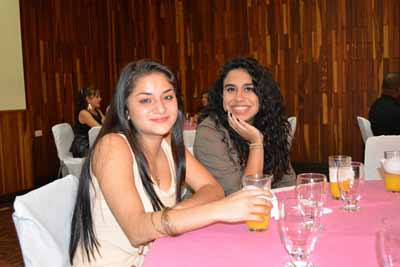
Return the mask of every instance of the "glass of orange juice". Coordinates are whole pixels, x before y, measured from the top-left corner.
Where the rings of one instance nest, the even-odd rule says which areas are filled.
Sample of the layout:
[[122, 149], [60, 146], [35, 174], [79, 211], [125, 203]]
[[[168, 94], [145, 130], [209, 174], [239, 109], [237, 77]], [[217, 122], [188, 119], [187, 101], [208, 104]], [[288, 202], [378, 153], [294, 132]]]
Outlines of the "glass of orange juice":
[[329, 159], [329, 177], [330, 191], [333, 199], [340, 199], [340, 193], [338, 185], [338, 177], [337, 179], [339, 167], [344, 166], [350, 166], [352, 159], [350, 156], [342, 155], [332, 155], [334, 156], [329, 156], [328, 161]]
[[385, 151], [384, 154], [384, 160], [382, 161], [383, 173], [384, 173], [385, 187], [387, 191], [396, 192], [400, 192], [400, 151]]
[[[242, 183], [243, 189], [248, 190], [254, 189], [255, 188], [266, 189], [270, 189], [271, 187], [271, 183], [273, 175], [265, 174], [261, 175], [242, 176]], [[269, 225], [270, 215], [270, 209], [269, 212], [265, 214], [256, 214], [263, 218], [263, 221], [246, 221], [247, 228], [251, 231], [256, 231], [258, 232], [267, 230]]]
[[363, 186], [365, 179], [364, 165], [362, 163], [352, 161], [349, 166], [340, 166], [338, 170], [338, 185], [341, 197], [344, 203], [342, 209], [348, 212], [354, 212], [360, 209], [359, 203], [361, 196]]

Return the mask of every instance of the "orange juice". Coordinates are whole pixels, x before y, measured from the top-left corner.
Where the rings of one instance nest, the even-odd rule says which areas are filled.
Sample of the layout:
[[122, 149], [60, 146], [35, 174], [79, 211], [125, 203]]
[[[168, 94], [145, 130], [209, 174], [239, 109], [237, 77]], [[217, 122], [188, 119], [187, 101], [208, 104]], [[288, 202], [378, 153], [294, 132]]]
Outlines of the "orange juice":
[[330, 182], [330, 191], [333, 198], [338, 199], [340, 198], [340, 194], [339, 187], [337, 182]]
[[270, 218], [269, 214], [264, 214], [258, 213], [256, 214], [263, 218], [263, 221], [246, 221], [246, 224], [249, 230], [252, 231], [264, 231], [268, 229]]
[[[338, 182], [331, 182], [330, 185], [330, 190], [333, 197], [337, 199], [340, 199], [340, 193], [339, 186]], [[348, 192], [350, 189], [350, 183], [351, 179], [347, 179], [341, 182], [342, 188], [343, 191]]]
[[398, 174], [394, 174], [386, 172], [384, 174], [385, 186], [387, 191], [398, 192], [400, 192], [400, 175]]

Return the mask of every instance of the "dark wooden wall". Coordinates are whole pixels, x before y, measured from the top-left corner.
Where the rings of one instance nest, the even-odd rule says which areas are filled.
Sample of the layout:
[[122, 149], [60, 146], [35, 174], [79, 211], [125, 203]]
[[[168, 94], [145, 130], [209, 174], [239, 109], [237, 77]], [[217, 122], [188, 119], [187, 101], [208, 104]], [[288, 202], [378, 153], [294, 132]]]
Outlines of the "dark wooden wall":
[[[58, 162], [50, 126], [60, 122], [74, 123], [74, 99], [80, 86], [93, 85], [100, 89], [103, 97], [103, 108], [108, 104], [120, 70], [127, 62], [141, 58], [153, 58], [170, 66], [177, 75], [180, 82], [187, 111], [196, 112], [201, 92], [209, 88], [221, 65], [232, 56], [243, 55], [253, 56], [270, 68], [281, 87], [285, 100], [288, 114], [298, 116], [298, 126], [292, 149], [292, 160], [297, 162], [326, 163], [328, 155], [342, 153], [351, 155], [358, 160], [363, 159], [363, 144], [355, 119], [357, 115], [367, 116], [369, 107], [380, 92], [380, 86], [384, 71], [400, 71], [400, 0], [203, 0], [199, 1], [183, 0], [20, 0], [23, 49], [27, 104], [27, 111], [0, 112], [0, 193], [13, 192], [44, 183], [56, 175]], [[43, 130], [43, 137], [34, 137], [34, 130]]]

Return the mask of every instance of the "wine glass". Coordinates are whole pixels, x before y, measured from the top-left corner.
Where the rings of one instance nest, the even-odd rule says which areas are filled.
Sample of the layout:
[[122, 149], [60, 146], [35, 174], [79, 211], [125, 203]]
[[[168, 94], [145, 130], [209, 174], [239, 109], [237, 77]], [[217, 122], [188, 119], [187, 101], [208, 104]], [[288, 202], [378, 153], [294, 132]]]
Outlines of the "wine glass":
[[[323, 213], [323, 208], [327, 193], [327, 179], [324, 174], [316, 173], [304, 173], [298, 175], [296, 181], [296, 193], [297, 199], [303, 213], [309, 220], [309, 224], [314, 223]], [[319, 225], [319, 229], [323, 230], [322, 225]]]
[[340, 166], [338, 170], [338, 181], [339, 189], [341, 196], [341, 198], [344, 202], [342, 209], [348, 212], [353, 212], [358, 211], [360, 207], [359, 202], [361, 198], [361, 192], [365, 179], [364, 165], [362, 163], [353, 161], [349, 166]]
[[380, 226], [379, 235], [379, 244], [381, 256], [382, 264], [383, 267], [391, 267], [400, 266], [400, 216], [395, 215], [388, 217], [384, 218]]
[[279, 227], [280, 237], [283, 244], [290, 257], [290, 262], [286, 263], [285, 267], [310, 267], [314, 266], [309, 259], [310, 255], [314, 248], [317, 238], [317, 228], [315, 224], [308, 224], [307, 219], [303, 214], [296, 198], [292, 198], [290, 199], [286, 199], [280, 200], [278, 205], [279, 209]]

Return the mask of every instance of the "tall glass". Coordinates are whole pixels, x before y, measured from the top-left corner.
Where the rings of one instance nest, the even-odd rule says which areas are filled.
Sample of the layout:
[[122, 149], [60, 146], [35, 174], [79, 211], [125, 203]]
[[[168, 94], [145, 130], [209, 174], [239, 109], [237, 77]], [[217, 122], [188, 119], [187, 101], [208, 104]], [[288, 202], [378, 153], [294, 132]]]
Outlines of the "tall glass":
[[382, 266], [387, 267], [396, 267], [400, 266], [400, 216], [392, 216], [383, 219], [380, 227], [379, 234], [379, 239], [380, 243], [379, 245], [381, 254]]
[[290, 261], [284, 266], [291, 267], [309, 267], [314, 266], [309, 259], [310, 255], [314, 248], [317, 238], [317, 227], [314, 225], [309, 225], [306, 218], [303, 215], [296, 198], [292, 198], [290, 199], [283, 199], [279, 201], [279, 229], [281, 240], [290, 257]]
[[400, 151], [385, 151], [384, 154], [384, 159], [382, 162], [382, 166], [384, 175], [385, 187], [387, 191], [396, 192], [400, 192]]
[[342, 200], [344, 201], [344, 205], [342, 209], [349, 212], [354, 212], [359, 210], [359, 202], [361, 198], [361, 193], [363, 185], [365, 180], [364, 165], [359, 162], [351, 162], [350, 166], [343, 166], [339, 167], [338, 174], [338, 181], [339, 189], [341, 196]]
[[314, 223], [316, 219], [321, 216], [323, 212], [323, 208], [326, 197], [327, 185], [327, 179], [325, 175], [320, 173], [304, 173], [298, 175], [296, 181], [296, 195], [299, 203], [305, 216], [309, 218], [309, 223]]
[[[271, 190], [271, 183], [273, 175], [266, 174], [262, 175], [242, 176], [242, 183], [243, 189], [248, 190], [255, 189], [253, 188], [267, 189]], [[264, 231], [268, 229], [270, 217], [270, 209], [269, 212], [265, 214], [256, 214], [263, 218], [263, 221], [246, 221], [246, 224], [249, 230], [258, 232], [260, 231]]]
[[329, 163], [329, 174], [330, 188], [331, 194], [334, 199], [340, 199], [340, 194], [337, 179], [338, 172], [338, 168], [341, 166], [350, 166], [352, 159], [350, 156], [342, 155], [334, 155], [328, 157]]

